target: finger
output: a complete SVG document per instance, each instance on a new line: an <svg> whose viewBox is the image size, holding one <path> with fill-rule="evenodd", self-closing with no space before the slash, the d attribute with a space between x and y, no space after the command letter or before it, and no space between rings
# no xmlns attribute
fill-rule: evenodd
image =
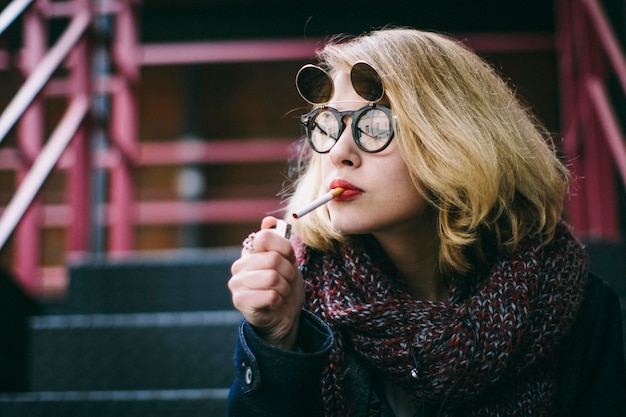
<svg viewBox="0 0 626 417"><path fill-rule="evenodd" d="M291 286L289 281L275 271L267 270L262 271L246 271L230 279L228 284L231 291L242 291L251 290L255 291L272 290L277 292L282 297L288 297L292 291Z"/></svg>
<svg viewBox="0 0 626 417"><path fill-rule="evenodd" d="M245 264L245 269L253 271L258 270L268 270L275 271L282 276L291 281L298 271L296 266L291 259L286 258L285 256L277 251L266 251L264 252L260 252L253 257L247 259L250 261Z"/></svg>
<svg viewBox="0 0 626 417"><path fill-rule="evenodd" d="M291 281L298 273L296 265L289 259L285 258L283 255L276 251L266 251L264 252L257 252L246 254L235 261L231 266L231 274L233 276L246 271L265 271L263 270L275 271L280 275Z"/></svg>
<svg viewBox="0 0 626 417"><path fill-rule="evenodd" d="M296 259L294 251L290 241L269 229L264 229L256 233L253 242L255 252L274 251L279 253L291 263L295 263Z"/></svg>
<svg viewBox="0 0 626 417"><path fill-rule="evenodd" d="M261 223L261 229L271 229L271 228L276 226L278 219L272 216L268 216L264 218L263 219Z"/></svg>
<svg viewBox="0 0 626 417"><path fill-rule="evenodd" d="M252 232L243 240L242 245L242 255L252 253L257 251L257 245L255 245L255 242L257 235L260 231L258 232ZM276 232L275 228L279 221L283 223L281 224L286 224L273 217L269 216L263 219L261 227L261 231L267 231L272 230ZM287 224L286 230L283 230L279 233L274 233L282 238L279 240L274 240L277 242L283 240L289 241L287 239L289 233L289 229ZM266 247L262 250L271 250L271 247ZM282 247L284 251L285 247L283 242Z"/></svg>
<svg viewBox="0 0 626 417"><path fill-rule="evenodd" d="M270 317L267 312L277 310L283 306L286 300L277 292L273 290L246 290L233 293L233 306L237 309L248 319L252 316L257 318L258 321L260 317L265 316Z"/></svg>
<svg viewBox="0 0 626 417"><path fill-rule="evenodd" d="M242 242L242 248L241 255L242 257L248 254L255 252L254 241L256 234L256 232L251 232Z"/></svg>
<svg viewBox="0 0 626 417"><path fill-rule="evenodd" d="M271 229L281 236L289 240L291 236L291 225L286 222L286 221L278 219L272 216L268 216L263 219L261 225L261 230L267 229Z"/></svg>

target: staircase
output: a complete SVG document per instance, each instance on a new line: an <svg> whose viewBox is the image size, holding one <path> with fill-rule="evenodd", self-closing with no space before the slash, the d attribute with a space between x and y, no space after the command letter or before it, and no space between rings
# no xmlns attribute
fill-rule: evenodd
<svg viewBox="0 0 626 417"><path fill-rule="evenodd" d="M289 83L304 57L299 55L289 62L207 65L195 63L191 70L157 61L158 48L147 49L138 98L143 109L140 144L147 162L135 171L143 200L147 220L136 225L138 249L150 251L122 259L94 256L69 264L67 297L61 300L36 302L24 294L11 276L0 276L0 330L6 341L0 344L0 416L91 417L159 416L212 417L226 416L227 392L233 378L232 355L240 314L233 310L226 282L240 248L231 246L242 239L269 209L249 202L248 208L260 211L237 221L216 225L224 216L211 217L208 205L187 213L184 222L211 223L203 226L200 246L221 246L215 249L202 249L151 251L178 246L179 231L171 226L172 205L157 205L151 200L179 198L172 180L178 169L168 161L160 172L154 167L178 148L160 142L181 136L182 126L195 128L208 144L190 160L205 170L210 198L239 196L265 198L281 188L284 156L275 152L267 167L260 169L253 157L234 163L228 158L221 160L215 155L226 144L232 146L238 137L247 139L239 149L249 149L257 134L291 140L295 123L281 118L285 110L302 105ZM394 16L379 16L381 20L468 34L485 31L485 36L469 36L471 43L509 77L551 130L560 131L554 43L534 49L507 50L536 34L540 45L553 30L550 1L536 0L524 3L454 1L446 7L423 1L422 10L412 21L404 5L384 8ZM316 14L305 35L312 38L342 31L360 32L362 27L378 26L367 16L346 20L344 16L379 9L380 3L368 0L355 10L354 4L336 5L335 13L319 16L319 7L278 1L247 2L247 11L230 2L181 1L155 0L143 4L143 37L155 44L181 39L237 39L242 35L253 38L301 39L307 17ZM592 269L619 293L626 336L626 249L622 242L587 241ZM483 49L485 38L508 32L522 33L522 37L501 38ZM66 226L67 220L53 218L55 213L67 212L51 209L52 227ZM60 252L61 242L42 241L42 247ZM268 95L286 101L280 106L267 106ZM201 118L206 114L230 123L207 123ZM479 10L489 3L489 10L500 13L502 20ZM116 154L105 161L105 166L118 160ZM266 132L268 119L277 131ZM246 123L231 123L233 114ZM255 17L243 26L241 18ZM230 94L236 86L240 94ZM230 204L221 210L232 211ZM277 114L263 114L270 109Z"/></svg>
<svg viewBox="0 0 626 417"><path fill-rule="evenodd" d="M70 270L70 296L66 301L30 307L24 316L36 311L29 319L25 339L28 360L22 362L23 386L20 392L0 394L0 416L28 416L62 417L73 416L105 417L142 416L225 416L228 390L233 378L232 355L237 325L241 319L239 313L233 310L226 282L230 275L230 265L239 253L239 248L176 251L142 256L127 260L111 261L93 258L72 266Z"/></svg>
<svg viewBox="0 0 626 417"><path fill-rule="evenodd" d="M211 417L225 416L228 390L233 378L232 356L240 314L233 309L226 283L230 275L230 266L241 250L237 248L171 251L114 261L92 258L70 266L70 297L61 302L34 305L27 297L20 297L16 288L2 288L3 298L14 300L3 316L2 326L13 323L12 340L20 340L28 354L0 364L12 376L1 380L2 391L19 391L0 394L0 415L6 417L65 417L72 416L105 417L170 416L175 415ZM626 274L622 246L600 242L587 242L592 268L617 291L621 301L624 332L626 336L626 285L623 278Z"/></svg>

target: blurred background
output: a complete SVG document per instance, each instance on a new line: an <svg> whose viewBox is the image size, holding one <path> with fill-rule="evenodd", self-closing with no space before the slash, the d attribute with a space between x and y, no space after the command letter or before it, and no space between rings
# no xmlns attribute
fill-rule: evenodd
<svg viewBox="0 0 626 417"><path fill-rule="evenodd" d="M459 38L490 62L552 133L575 177L565 216L588 247L594 269L620 293L624 312L626 289L623 226L626 155L623 128L625 118L626 64L623 52L626 10L623 0L529 0L525 2L485 0L318 2L227 0L1 0L0 5L0 187L0 307L0 330L7 340L0 353L0 415L88 416L165 415L184 412L189 415L225 415L226 390L232 379L231 358L235 327L240 318L232 309L226 283L241 242L266 214L280 214L279 192L289 182L288 159L301 134L298 118L306 106L295 91L294 76L303 63L315 62L314 54L332 34L357 34L390 25L438 31Z"/></svg>

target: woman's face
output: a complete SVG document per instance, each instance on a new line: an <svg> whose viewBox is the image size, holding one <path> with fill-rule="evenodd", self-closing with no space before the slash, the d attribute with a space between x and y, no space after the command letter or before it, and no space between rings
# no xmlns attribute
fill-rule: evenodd
<svg viewBox="0 0 626 417"><path fill-rule="evenodd" d="M329 152L321 155L322 163L323 184L328 190L339 186L345 189L344 193L327 205L333 227L343 234L382 234L396 231L405 233L420 224L420 216L425 210L427 203L416 190L410 180L406 165L401 157L397 144L397 138L393 139L388 147L379 153L367 153L358 148L354 140L351 128L347 127ZM348 73L338 73L334 78L335 92L328 105L342 111L359 109L368 103L354 91ZM345 117L346 124L352 123L351 117Z"/></svg>

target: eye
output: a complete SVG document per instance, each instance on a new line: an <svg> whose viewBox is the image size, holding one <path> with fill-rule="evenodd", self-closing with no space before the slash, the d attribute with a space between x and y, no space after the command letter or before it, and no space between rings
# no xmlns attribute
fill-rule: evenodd
<svg viewBox="0 0 626 417"><path fill-rule="evenodd" d="M336 117L331 110L322 110L316 114L309 124L309 140L312 147L319 152L325 152L330 150L339 137L339 123Z"/></svg>
<svg viewBox="0 0 626 417"><path fill-rule="evenodd" d="M360 116L356 127L358 132L360 145L366 150L375 152L385 147L393 135L393 128L389 116L383 111L378 108L372 108L364 113Z"/></svg>

